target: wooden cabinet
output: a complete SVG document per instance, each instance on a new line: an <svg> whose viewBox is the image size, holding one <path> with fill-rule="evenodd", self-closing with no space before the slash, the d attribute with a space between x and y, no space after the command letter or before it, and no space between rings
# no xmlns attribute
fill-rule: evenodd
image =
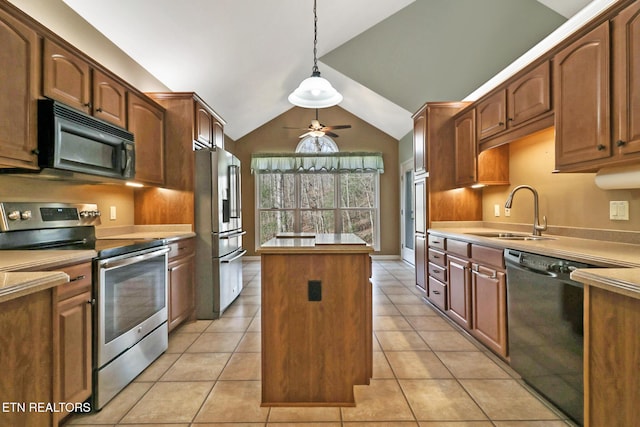
<svg viewBox="0 0 640 427"><path fill-rule="evenodd" d="M127 90L124 85L111 76L91 66L78 52L68 49L45 37L44 41L43 68L43 94L47 97L57 100L72 107L126 129L126 96Z"/></svg>
<svg viewBox="0 0 640 427"><path fill-rule="evenodd" d="M445 252L446 246L446 239L439 236L429 234L428 239L428 257L427 270L428 278L427 299L444 311L447 309L447 283L448 279L447 266L447 257Z"/></svg>
<svg viewBox="0 0 640 427"><path fill-rule="evenodd" d="M520 77L510 82L506 88L502 88L491 94L477 104L477 131L481 146L487 144L484 140L491 138L506 131L510 131L530 122L545 117L551 117L551 96L550 65L549 61L545 61ZM531 133L551 125L550 121L541 123L539 128L533 129L528 128L526 132Z"/></svg>
<svg viewBox="0 0 640 427"><path fill-rule="evenodd" d="M427 179L425 175L420 175L414 182L414 198L415 204L414 227L415 233L414 237L415 249L414 253L415 259L415 264L416 284L418 288L426 292L427 288L426 277L426 236L428 216L428 204Z"/></svg>
<svg viewBox="0 0 640 427"><path fill-rule="evenodd" d="M506 275L504 271L503 250L481 246L473 244L471 248L472 259L471 272L471 303L472 321L471 334L497 354L504 358L507 358L507 316Z"/></svg>
<svg viewBox="0 0 640 427"><path fill-rule="evenodd" d="M593 162L611 157L610 131L610 78L609 69L610 59L609 22L607 21L574 42L554 57L554 89L556 132L556 167L560 170L569 166L597 164Z"/></svg>
<svg viewBox="0 0 640 427"><path fill-rule="evenodd" d="M428 168L427 131L427 105L424 105L413 117L414 124L413 127L413 139L414 161L414 173L417 175L427 172Z"/></svg>
<svg viewBox="0 0 640 427"><path fill-rule="evenodd" d="M92 266L91 262L79 264L52 268L51 270L61 270L69 275L70 281L54 289L55 314L54 325L54 380L53 401L75 403L80 404L89 398L92 392L92 309L94 302L92 295ZM70 412L59 412L55 414L58 421L67 416Z"/></svg>
<svg viewBox="0 0 640 427"><path fill-rule="evenodd" d="M195 103L194 140L198 148L211 148L215 146L224 149L224 122L215 114L211 108L202 101L196 98Z"/></svg>
<svg viewBox="0 0 640 427"><path fill-rule="evenodd" d="M136 180L147 184L163 186L164 182L164 109L158 105L133 93L129 93L127 106L129 123L128 130L134 134L136 150Z"/></svg>
<svg viewBox="0 0 640 427"><path fill-rule="evenodd" d="M16 19L4 10L0 10L0 167L15 167L31 169L38 169L37 148L37 101L39 92L40 70L40 47L38 34L33 30Z"/></svg>
<svg viewBox="0 0 640 427"><path fill-rule="evenodd" d="M169 332L186 320L194 318L195 310L195 239L191 238L178 241L170 245L168 269L169 293Z"/></svg>
<svg viewBox="0 0 640 427"><path fill-rule="evenodd" d="M509 185L509 159L508 144L478 152L476 133L476 109L470 109L457 115L454 122L455 130L455 182L458 187L493 185Z"/></svg>
<svg viewBox="0 0 640 427"><path fill-rule="evenodd" d="M426 259L427 253L427 245L425 236L416 234L415 239L414 254L415 252L415 281L417 288L426 293L427 291L427 263Z"/></svg>

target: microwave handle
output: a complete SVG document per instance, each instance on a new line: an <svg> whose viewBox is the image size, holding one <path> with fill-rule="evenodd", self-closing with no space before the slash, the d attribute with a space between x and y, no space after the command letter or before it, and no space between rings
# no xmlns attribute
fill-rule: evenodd
<svg viewBox="0 0 640 427"><path fill-rule="evenodd" d="M131 159L131 155L130 150L127 150L126 142L122 146L121 155L121 159L122 171L123 173L130 168Z"/></svg>

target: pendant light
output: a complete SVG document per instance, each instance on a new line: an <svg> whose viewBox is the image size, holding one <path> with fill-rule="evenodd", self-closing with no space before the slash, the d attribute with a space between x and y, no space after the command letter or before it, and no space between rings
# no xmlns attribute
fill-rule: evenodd
<svg viewBox="0 0 640 427"><path fill-rule="evenodd" d="M313 9L314 17L314 50L313 48L314 63L311 76L303 80L297 89L294 90L288 97L289 102L297 106L305 108L324 108L336 105L342 101L343 97L328 81L320 76L320 72L317 65L317 23L316 0L314 0L314 5Z"/></svg>

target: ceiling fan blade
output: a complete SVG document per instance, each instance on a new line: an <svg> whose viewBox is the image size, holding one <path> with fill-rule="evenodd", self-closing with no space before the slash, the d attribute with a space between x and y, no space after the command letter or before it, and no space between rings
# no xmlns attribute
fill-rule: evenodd
<svg viewBox="0 0 640 427"><path fill-rule="evenodd" d="M310 132L307 132L299 136L299 138L303 138L312 134L312 131L308 131Z"/></svg>
<svg viewBox="0 0 640 427"><path fill-rule="evenodd" d="M286 129L301 130L305 130L309 128L292 127L291 127L286 126L281 128Z"/></svg>
<svg viewBox="0 0 640 427"><path fill-rule="evenodd" d="M338 125L334 126L327 126L322 129L328 130L345 129L351 128L351 125Z"/></svg>
<svg viewBox="0 0 640 427"><path fill-rule="evenodd" d="M336 138L340 136L334 133L329 131L325 131L325 135L327 135L333 138Z"/></svg>

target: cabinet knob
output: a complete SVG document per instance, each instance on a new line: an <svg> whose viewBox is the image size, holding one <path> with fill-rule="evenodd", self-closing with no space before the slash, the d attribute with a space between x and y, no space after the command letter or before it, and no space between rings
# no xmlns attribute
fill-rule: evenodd
<svg viewBox="0 0 640 427"><path fill-rule="evenodd" d="M607 148L606 146L602 144L598 144L597 146L597 150L599 151L603 151Z"/></svg>
<svg viewBox="0 0 640 427"><path fill-rule="evenodd" d="M94 306L96 301L94 300L96 299L91 299L87 301L87 305L88 304L92 306Z"/></svg>
<svg viewBox="0 0 640 427"><path fill-rule="evenodd" d="M514 118L510 117L509 116L508 121L512 122L510 121L514 121Z"/></svg>
<svg viewBox="0 0 640 427"><path fill-rule="evenodd" d="M626 141L620 140L619 139L616 143L617 148L618 147L621 147L625 145L626 145Z"/></svg>
<svg viewBox="0 0 640 427"><path fill-rule="evenodd" d="M39 155L40 153L41 152L37 149L34 149L30 152L34 155Z"/></svg>
<svg viewBox="0 0 640 427"><path fill-rule="evenodd" d="M432 290L433 293L437 295L441 294L440 293L440 292L436 290Z"/></svg>
<svg viewBox="0 0 640 427"><path fill-rule="evenodd" d="M82 105L86 106L84 107L91 108L92 106L91 102L89 102Z"/></svg>
<svg viewBox="0 0 640 427"><path fill-rule="evenodd" d="M498 126L503 126L506 124L504 122L500 122L499 121Z"/></svg>
<svg viewBox="0 0 640 427"><path fill-rule="evenodd" d="M96 111L99 112L103 112L103 109L101 108L97 108Z"/></svg>

